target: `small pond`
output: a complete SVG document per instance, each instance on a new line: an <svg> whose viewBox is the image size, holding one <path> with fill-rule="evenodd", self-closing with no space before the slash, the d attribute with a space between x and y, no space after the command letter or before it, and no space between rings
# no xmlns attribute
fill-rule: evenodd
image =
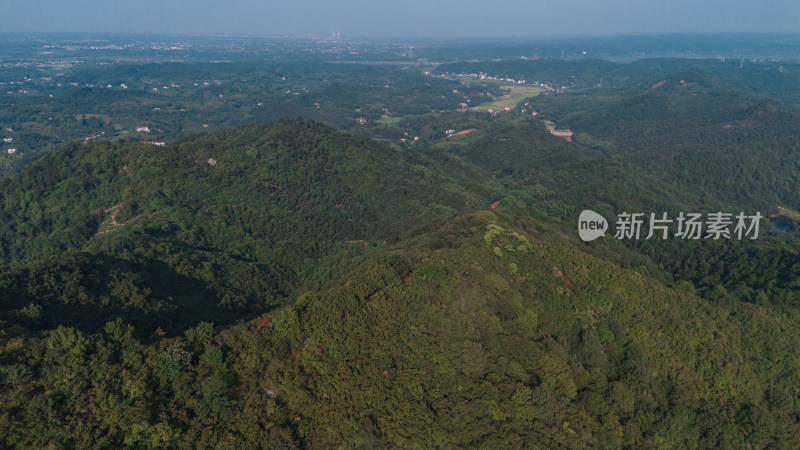
<svg viewBox="0 0 800 450"><path fill-rule="evenodd" d="M780 216L768 217L773 226L777 231L786 232L790 231L794 228L793 221L789 217L778 215Z"/></svg>

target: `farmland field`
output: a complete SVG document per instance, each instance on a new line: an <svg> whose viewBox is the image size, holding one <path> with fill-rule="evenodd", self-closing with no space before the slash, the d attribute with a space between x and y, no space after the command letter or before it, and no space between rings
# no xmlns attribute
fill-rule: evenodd
<svg viewBox="0 0 800 450"><path fill-rule="evenodd" d="M506 107L511 108L515 108L519 102L525 99L539 95L543 89L539 87L527 85L510 85L506 86L501 86L501 90L508 91L505 95L497 98L492 102L473 107L468 109L475 111L502 110Z"/></svg>

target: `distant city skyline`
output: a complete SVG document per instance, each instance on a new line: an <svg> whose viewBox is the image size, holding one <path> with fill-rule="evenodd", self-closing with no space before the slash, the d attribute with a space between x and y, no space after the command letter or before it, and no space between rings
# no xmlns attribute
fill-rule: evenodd
<svg viewBox="0 0 800 450"><path fill-rule="evenodd" d="M0 32L93 32L182 33L252 35L328 36L337 32L343 37L531 37L639 34L750 32L759 33L800 33L800 4L797 0L729 1L702 1L676 0L669 2L644 2L640 0L568 0L557 2L510 0L499 3L480 2L473 0L407 1L357 0L342 2L299 0L291 2L264 2L253 0L226 2L206 0L143 0L136 2L99 0L61 1L51 0L0 0Z"/></svg>

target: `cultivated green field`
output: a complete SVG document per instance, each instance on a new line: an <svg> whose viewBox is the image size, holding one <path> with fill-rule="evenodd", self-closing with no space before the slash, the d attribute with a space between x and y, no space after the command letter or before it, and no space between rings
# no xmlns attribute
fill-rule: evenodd
<svg viewBox="0 0 800 450"><path fill-rule="evenodd" d="M525 99L539 95L542 90L540 87L527 85L510 85L501 87L504 91L508 91L505 95L498 97L495 101L470 108L468 109L475 111L487 111L492 108L495 111L502 110L506 107L515 108L519 102Z"/></svg>
<svg viewBox="0 0 800 450"><path fill-rule="evenodd" d="M403 116L390 116L392 117L388 117L376 120L376 122L381 124L393 126L396 125L403 120Z"/></svg>

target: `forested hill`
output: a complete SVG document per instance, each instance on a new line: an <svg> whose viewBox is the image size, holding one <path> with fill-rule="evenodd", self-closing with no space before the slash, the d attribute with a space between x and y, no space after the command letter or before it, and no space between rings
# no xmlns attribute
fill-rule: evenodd
<svg viewBox="0 0 800 450"><path fill-rule="evenodd" d="M2 330L2 406L0 418L4 444L23 447L62 446L187 447L199 441L211 446L293 448L324 448L345 443L353 446L498 447L536 442L548 447L762 447L800 445L796 416L800 408L795 390L798 382L796 321L767 307L743 303L709 302L686 289L672 290L654 280L586 254L576 236L564 234L549 221L485 211L458 215L416 232L403 241L339 263L344 272L324 288L302 294L295 303L225 329L204 322L171 339L158 333L143 341L124 318L109 317L100 331L87 334L69 326L39 333L17 325ZM33 305L15 314L35 324L38 310Z"/></svg>
<svg viewBox="0 0 800 450"><path fill-rule="evenodd" d="M318 257L321 246L355 240L382 240L409 228L460 209L487 206L491 196L470 167L446 156L411 149L402 151L374 141L340 133L318 123L299 120L225 130L192 138L177 146L161 147L135 143L71 144L52 154L14 178L2 181L0 192L2 222L0 261L25 258L57 249L99 245L129 235L143 235L153 239L169 239L189 245L224 250L237 257L262 260L278 254L284 259L296 254L301 259Z"/></svg>
<svg viewBox="0 0 800 450"><path fill-rule="evenodd" d="M588 100L578 93L535 99L534 104L547 117L575 133L574 142L598 150L616 161L629 164L642 175L656 176L674 189L678 188L689 194L695 204L735 205L764 211L770 214L776 213L779 206L795 209L800 207L800 199L795 182L800 174L796 162L800 152L797 131L800 127L800 111L797 107L770 100L742 96L731 86L705 73L693 69L643 83L630 90ZM577 112L573 102L582 102Z"/></svg>
<svg viewBox="0 0 800 450"><path fill-rule="evenodd" d="M303 284L317 287L340 275L337 259L396 241L411 229L461 211L485 208L497 200L502 208L524 208L530 215L542 211L571 225L575 212L590 207L609 217L624 210L666 210L713 205L743 206L708 193L709 203L702 203L691 189L665 175L670 169L649 173L636 170L638 161L621 161L603 154L602 147L564 142L530 120L519 120L427 147L398 148L387 143L345 134L313 121L289 120L276 123L227 129L195 136L173 146L159 147L131 142L70 144L40 160L19 175L0 182L0 256L7 269L2 275L5 321L45 329L67 324L91 333L101 329L107 317L121 316L145 335L158 327L171 336L204 320L227 324L266 311L295 298ZM703 266L702 270L681 270L681 276L707 289L715 288L716 268ZM752 285L753 295L792 296L789 281L774 286ZM667 251L654 262L672 268L690 255ZM640 257L609 252L603 257L625 264L642 264ZM23 310L33 304L43 308L29 324ZM725 275L723 285L731 290L741 283L739 276ZM664 280L666 276L650 262L646 272ZM781 251L786 266L793 266L794 252ZM715 181L704 172L695 180L709 185Z"/></svg>
<svg viewBox="0 0 800 450"><path fill-rule="evenodd" d="M623 95L597 103L590 108L565 117L561 124L591 134L614 140L622 151L631 152L647 151L658 155L662 149L682 145L687 152L705 145L778 139L795 135L794 131L800 122L800 109L770 100L748 98L737 94L731 87L696 69L673 74L667 77L650 81L634 90L643 91L635 95Z"/></svg>
<svg viewBox="0 0 800 450"><path fill-rule="evenodd" d="M790 356L797 346L796 287L791 276L769 278L773 266L790 275L798 269L796 252L753 243L719 253L718 247L686 245L681 249L627 246L610 238L589 244L578 241L572 219L540 212L561 205L670 205L693 197L670 197L647 183L658 175L641 175L593 146L569 143L524 120L424 147L404 148L339 132L321 124L300 119L217 131L165 147L129 143L69 144L1 183L3 268L0 279L0 425L4 445L24 447L101 445L150 447L189 446L194 442L250 448L263 444L274 447L387 446L497 447L504 443L540 442L547 446L795 446L800 443L797 362ZM730 255L725 264L694 264L695 258ZM758 271L749 266L755 257L762 263Z"/></svg>
<svg viewBox="0 0 800 450"><path fill-rule="evenodd" d="M67 323L88 332L99 330L107 318L120 315L149 333L157 327L172 335L203 320L225 323L271 309L287 300L319 259L338 252L348 253L380 245L417 226L462 210L487 207L496 194L490 181L469 165L449 156L410 149L401 150L368 139L342 134L320 123L300 120L290 120L272 124L243 127L197 136L175 146L163 147L131 143L70 144L45 157L17 176L0 182L0 252L4 323L28 323L18 312L31 304L43 310L29 326L46 329Z"/></svg>

